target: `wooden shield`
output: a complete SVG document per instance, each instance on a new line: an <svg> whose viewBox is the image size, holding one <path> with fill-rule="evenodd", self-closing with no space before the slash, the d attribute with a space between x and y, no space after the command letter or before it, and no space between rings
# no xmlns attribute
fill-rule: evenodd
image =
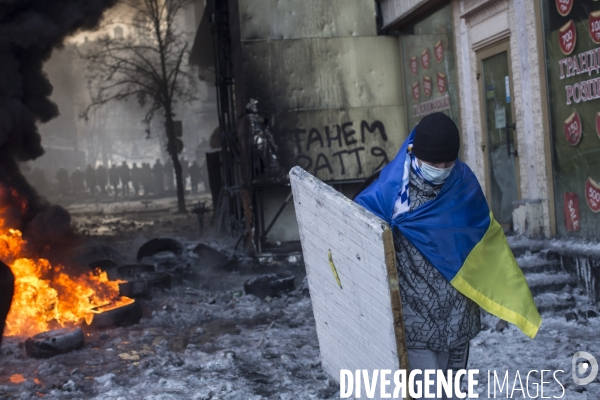
<svg viewBox="0 0 600 400"><path fill-rule="evenodd" d="M289 173L308 282L320 348L322 368L339 384L341 369L351 370L366 369L371 374L374 369L408 370L408 362L392 232L385 222L318 179L296 166ZM380 391L378 386L375 392L378 398ZM364 383L360 393L365 393Z"/></svg>

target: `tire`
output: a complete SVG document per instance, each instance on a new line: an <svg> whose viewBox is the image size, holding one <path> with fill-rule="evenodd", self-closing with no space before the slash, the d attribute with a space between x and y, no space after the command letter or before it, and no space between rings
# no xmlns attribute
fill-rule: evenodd
<svg viewBox="0 0 600 400"><path fill-rule="evenodd" d="M192 251L197 254L203 264L206 268L217 267L225 264L229 259L226 255L200 242Z"/></svg>
<svg viewBox="0 0 600 400"><path fill-rule="evenodd" d="M182 243L175 239L171 238L156 238L150 240L140 247L137 254L137 262L141 261L144 257L148 257L152 256L157 253L167 251L179 256L184 253L185 249Z"/></svg>
<svg viewBox="0 0 600 400"><path fill-rule="evenodd" d="M141 319L142 314L141 305L135 301L133 303L97 314L95 314L90 327L96 329L100 329L113 326L121 326L130 325L136 323Z"/></svg>
<svg viewBox="0 0 600 400"><path fill-rule="evenodd" d="M82 329L78 327L79 328L62 329L44 332L27 339L25 342L25 348L28 355L34 358L48 358L59 354L63 354L82 347L84 343L84 335Z"/></svg>
<svg viewBox="0 0 600 400"><path fill-rule="evenodd" d="M283 276L275 274L267 274L259 276L250 279L244 283L244 290L246 294L252 294L262 299L268 296L273 297L279 297L283 294L294 290L294 276Z"/></svg>
<svg viewBox="0 0 600 400"><path fill-rule="evenodd" d="M112 268L117 267L118 263L111 259L100 259L91 262L88 264L90 268L95 269L95 268L99 268L104 271Z"/></svg>
<svg viewBox="0 0 600 400"><path fill-rule="evenodd" d="M84 246L77 249L73 258L74 262L81 265L88 265L99 260L105 260L107 259L115 261L117 264L125 261L125 257L112 247L107 245L98 244L94 245Z"/></svg>

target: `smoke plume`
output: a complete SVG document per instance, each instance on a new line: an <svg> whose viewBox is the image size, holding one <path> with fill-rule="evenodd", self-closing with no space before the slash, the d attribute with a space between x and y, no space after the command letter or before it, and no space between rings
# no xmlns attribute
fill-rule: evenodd
<svg viewBox="0 0 600 400"><path fill-rule="evenodd" d="M57 216L65 214L52 207L36 193L35 189L28 183L19 170L18 161L26 161L35 159L44 153L36 124L46 122L59 115L58 106L49 99L52 92L52 86L42 68L45 61L49 59L54 48L60 46L66 37L80 30L92 29L98 25L104 11L115 4L117 0L0 0L0 185L9 192L15 189L27 204L27 210L17 207L16 212L21 211L19 228L25 231L33 229L38 225L44 226L50 221L56 220ZM51 212L51 217L38 216L37 220L46 222L30 224L39 213ZM65 226L59 224L63 231Z"/></svg>

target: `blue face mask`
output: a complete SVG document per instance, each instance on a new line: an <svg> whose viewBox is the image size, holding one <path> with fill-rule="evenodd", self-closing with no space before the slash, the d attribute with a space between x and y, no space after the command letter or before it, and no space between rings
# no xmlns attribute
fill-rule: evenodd
<svg viewBox="0 0 600 400"><path fill-rule="evenodd" d="M421 172L424 178L428 181L434 184L440 184L444 183L447 178L450 174L454 166L455 165L445 168L438 168L427 164L422 161L420 166Z"/></svg>

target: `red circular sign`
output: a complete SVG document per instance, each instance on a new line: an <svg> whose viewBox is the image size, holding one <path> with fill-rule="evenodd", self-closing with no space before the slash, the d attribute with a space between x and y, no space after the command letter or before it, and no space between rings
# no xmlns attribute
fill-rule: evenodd
<svg viewBox="0 0 600 400"><path fill-rule="evenodd" d="M444 53L443 44L441 40L439 40L434 46L434 50L435 58L437 62L441 62L443 59Z"/></svg>
<svg viewBox="0 0 600 400"><path fill-rule="evenodd" d="M418 63L417 58L416 56L412 56L410 60L410 68L413 75L416 75L418 71Z"/></svg>
<svg viewBox="0 0 600 400"><path fill-rule="evenodd" d="M419 82L414 82L412 88L412 95L415 102L418 102L420 98L420 91Z"/></svg>
<svg viewBox="0 0 600 400"><path fill-rule="evenodd" d="M438 72L437 77L437 83L438 91L441 93L439 94L444 94L446 90L447 86L446 77L444 73Z"/></svg>
<svg viewBox="0 0 600 400"><path fill-rule="evenodd" d="M556 0L556 5L558 13L563 16L567 16L570 12L572 8L574 1L575 0Z"/></svg>
<svg viewBox="0 0 600 400"><path fill-rule="evenodd" d="M432 82L431 77L430 77L426 75L423 78L423 91L425 96L428 97L431 95L432 89Z"/></svg>
<svg viewBox="0 0 600 400"><path fill-rule="evenodd" d="M588 20L588 24L591 38L594 43L599 44L600 44L600 10L598 11L591 12Z"/></svg>
<svg viewBox="0 0 600 400"><path fill-rule="evenodd" d="M566 55L571 54L575 47L576 41L576 28L572 19L562 27L561 27L558 34L559 44L561 51Z"/></svg>
<svg viewBox="0 0 600 400"><path fill-rule="evenodd" d="M430 58L429 51L428 49L424 49L421 55L421 62L423 69L427 70L429 68L430 62Z"/></svg>
<svg viewBox="0 0 600 400"><path fill-rule="evenodd" d="M589 176L586 182L585 193L586 201L591 210L595 213L600 212L600 185Z"/></svg>
<svg viewBox="0 0 600 400"><path fill-rule="evenodd" d="M577 145L581 139L582 127L581 119L576 110L564 121L564 132L567 140L569 144L573 146Z"/></svg>

